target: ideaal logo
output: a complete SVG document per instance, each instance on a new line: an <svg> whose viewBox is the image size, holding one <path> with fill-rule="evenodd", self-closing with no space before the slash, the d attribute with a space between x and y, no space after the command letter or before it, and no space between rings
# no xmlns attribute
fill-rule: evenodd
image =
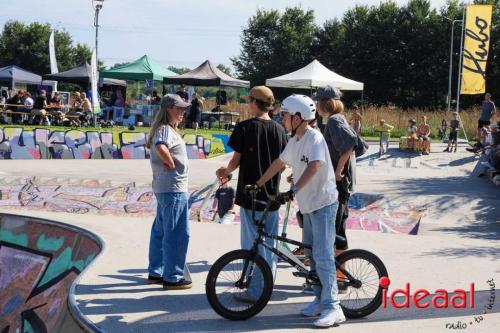
<svg viewBox="0 0 500 333"><path fill-rule="evenodd" d="M406 283L405 288L392 291L388 297L388 288L391 282L388 277L382 277L379 282L383 290L382 295L382 302L383 308L387 308L387 304L388 300L395 309L410 308L410 301L416 308L421 309L427 308L431 306L437 309L446 309L450 307L457 309L462 309L466 308L475 309L475 285L472 281L469 286L468 297L465 289L456 289L452 292L442 289L436 289L434 296L426 289L418 289L412 295L410 283ZM493 278L485 282L489 285L490 295L488 301L483 310L482 315L475 316L468 323L460 321L453 323L446 323L445 328L450 329L465 329L469 326L481 323L484 319L483 315L487 314L488 310L492 310L495 302L495 284ZM396 296L404 296L404 301L399 304L396 300ZM450 294L452 295L450 300Z"/></svg>
<svg viewBox="0 0 500 333"><path fill-rule="evenodd" d="M474 283L470 283L469 288L469 297L467 297L467 292L463 289L457 289L452 292L453 296L449 298L450 293L444 289L436 289L435 294L430 297L431 293L426 289L418 289L412 294L410 288L410 283L406 283L405 289L397 289L392 292L389 297L390 302L395 309L410 308L410 302L412 302L415 307L420 309L427 308L431 306L437 309L442 309L447 308L451 305L452 308L474 308L475 304L474 295ZM387 300L388 288L390 284L390 280L387 276L380 279L380 285L383 289L383 297L382 304L384 308L387 308ZM399 294L405 298L403 303L396 302L396 298Z"/></svg>

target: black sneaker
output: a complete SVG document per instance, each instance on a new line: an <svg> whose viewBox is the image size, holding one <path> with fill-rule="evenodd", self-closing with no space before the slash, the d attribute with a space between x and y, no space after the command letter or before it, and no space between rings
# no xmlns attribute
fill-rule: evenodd
<svg viewBox="0 0 500 333"><path fill-rule="evenodd" d="M188 289L192 288L192 282L188 281L184 279L182 279L177 282L173 282L163 281L163 289L166 290L173 290Z"/></svg>
<svg viewBox="0 0 500 333"><path fill-rule="evenodd" d="M151 284L159 284L163 283L163 279L162 277L158 277L150 275L148 275L148 283Z"/></svg>

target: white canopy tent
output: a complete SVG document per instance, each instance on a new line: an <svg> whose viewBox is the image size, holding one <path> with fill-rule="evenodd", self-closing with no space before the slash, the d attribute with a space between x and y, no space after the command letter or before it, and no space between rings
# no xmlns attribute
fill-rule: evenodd
<svg viewBox="0 0 500 333"><path fill-rule="evenodd" d="M330 70L319 62L318 60L313 60L310 64L298 70L288 74L266 80L266 85L270 87L295 88L300 89L313 89L321 86L330 85L338 88L341 90L348 90L363 91L364 87L364 84L344 77Z"/></svg>

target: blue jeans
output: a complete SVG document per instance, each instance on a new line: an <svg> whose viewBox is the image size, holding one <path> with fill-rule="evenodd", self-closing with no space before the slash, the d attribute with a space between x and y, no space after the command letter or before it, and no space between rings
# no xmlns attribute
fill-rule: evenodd
<svg viewBox="0 0 500 333"><path fill-rule="evenodd" d="M338 202L336 202L310 213L303 215L303 231L304 243L312 245L312 258L310 250L306 250L306 254L310 259L310 265L311 271L316 271L321 282L321 286L314 286L314 292L321 304L323 309L336 309L340 307L340 302L338 298L338 292L336 272L334 252L335 234L335 222L336 212L338 208Z"/></svg>
<svg viewBox="0 0 500 333"><path fill-rule="evenodd" d="M148 271L150 275L158 277L162 276L164 281L173 282L178 282L183 276L189 240L188 207L188 194L183 192L170 192L168 193L155 193L157 200L157 213L151 231L149 250L149 262Z"/></svg>
<svg viewBox="0 0 500 333"><path fill-rule="evenodd" d="M241 248L248 250L252 248L257 232L257 227L252 219L252 210L250 209L240 208L241 230ZM274 211L269 211L266 218L264 230L269 234L278 235L279 219L279 210ZM259 246L258 251L259 255L265 259L271 269L274 279L276 275L277 263L277 256L273 253L262 246ZM252 283L248 290L249 294L255 297L259 297L262 292L263 283ZM277 241L266 237L264 242L273 247L277 247ZM254 282L263 282L262 276L259 273L261 272L257 272L252 278ZM262 215L263 211L255 211L255 217L258 221Z"/></svg>

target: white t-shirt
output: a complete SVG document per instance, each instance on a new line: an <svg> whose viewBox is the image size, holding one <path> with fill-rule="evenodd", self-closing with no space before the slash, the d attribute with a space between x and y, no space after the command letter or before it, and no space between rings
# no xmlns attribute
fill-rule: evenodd
<svg viewBox="0 0 500 333"><path fill-rule="evenodd" d="M335 175L329 154L328 146L322 134L317 130L309 128L298 142L296 137L291 138L279 158L285 163L292 168L293 177L296 183L300 178L310 162L315 161L321 161L321 166L318 171L313 177L302 189L297 192L296 197L300 211L304 214L311 213L317 210L334 203L338 197L338 193L336 188Z"/></svg>
<svg viewBox="0 0 500 333"><path fill-rule="evenodd" d="M29 97L25 99L24 105L25 105L27 109L32 109L34 104L33 98Z"/></svg>

